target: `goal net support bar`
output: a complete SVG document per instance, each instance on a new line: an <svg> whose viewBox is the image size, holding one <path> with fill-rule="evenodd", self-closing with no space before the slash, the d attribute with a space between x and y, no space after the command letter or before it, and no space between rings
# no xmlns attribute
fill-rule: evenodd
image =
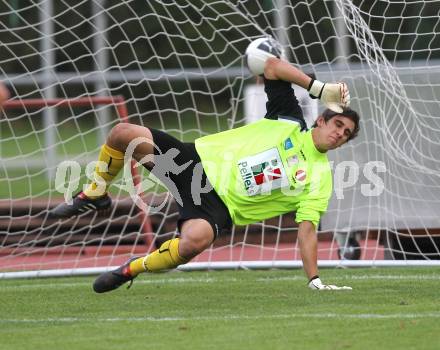
<svg viewBox="0 0 440 350"><path fill-rule="evenodd" d="M303 268L300 261L289 260L281 261L252 261L230 262L189 263L179 266L175 271L188 272L194 271L247 270L293 269ZM440 267L440 261L430 260L432 261L410 260L384 260L380 261L368 260L323 260L318 262L318 268L358 268L381 267ZM120 266L109 266L97 268L84 268L62 269L31 271L9 272L0 272L0 279L40 278L59 277L97 275L115 269Z"/></svg>

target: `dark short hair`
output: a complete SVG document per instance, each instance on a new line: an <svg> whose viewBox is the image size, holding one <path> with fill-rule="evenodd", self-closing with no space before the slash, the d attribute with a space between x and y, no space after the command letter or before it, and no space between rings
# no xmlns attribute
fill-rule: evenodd
<svg viewBox="0 0 440 350"><path fill-rule="evenodd" d="M347 141L354 139L357 136L360 129L360 125L359 124L360 118L357 112L352 109L348 107L343 107L343 111L339 113L329 109L324 110L322 114L321 115L324 119L326 123L332 118L336 116L341 116L346 117L353 121L353 122L355 126L353 131ZM315 121L314 125L311 127L315 127L317 126L317 122Z"/></svg>

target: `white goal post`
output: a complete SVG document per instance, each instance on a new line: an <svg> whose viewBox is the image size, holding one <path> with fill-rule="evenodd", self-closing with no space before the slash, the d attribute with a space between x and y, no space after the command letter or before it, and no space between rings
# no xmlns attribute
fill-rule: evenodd
<svg viewBox="0 0 440 350"><path fill-rule="evenodd" d="M91 167L110 128L121 120L115 103L95 103L75 104L68 101L122 96L127 107L127 121L163 130L185 141L245 124L250 114L246 112L246 93L257 81L246 69L243 54L250 41L269 34L281 42L290 62L323 81L346 81L351 91L351 106L361 114L361 131L358 138L330 154L334 173L334 191L327 214L322 218L319 229L319 266L437 266L440 258L440 88L440 3L435 1L329 0L304 1L132 0L44 1L27 4L4 2L0 4L0 31L3 49L0 53L0 78L12 93L9 106L19 104L20 108L3 108L0 119L0 278L94 274L117 266L133 255L145 254L176 232L177 207L162 186L144 172L134 176L134 183L150 180L142 200L161 209L153 213L142 212L129 196L125 177L117 178L110 192L115 204L108 213L90 215L61 222L49 218L47 212L64 199L64 190L77 191L87 182ZM293 268L301 266L296 229L292 213L245 227L234 227L231 233L221 235L211 248L180 269L185 270L238 268ZM75 186L56 187L55 178L61 164L70 165L64 174L67 180L77 170L79 175ZM37 107L28 101L39 101Z"/></svg>

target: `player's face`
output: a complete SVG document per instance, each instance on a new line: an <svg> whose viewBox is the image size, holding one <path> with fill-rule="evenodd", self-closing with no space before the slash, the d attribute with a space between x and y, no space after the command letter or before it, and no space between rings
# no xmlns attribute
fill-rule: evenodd
<svg viewBox="0 0 440 350"><path fill-rule="evenodd" d="M331 150L337 148L346 143L353 132L355 127L354 122L350 119L346 117L340 115L336 115L330 119L326 122L323 117L319 117L317 121L317 131L314 136L315 144L319 150L324 151Z"/></svg>

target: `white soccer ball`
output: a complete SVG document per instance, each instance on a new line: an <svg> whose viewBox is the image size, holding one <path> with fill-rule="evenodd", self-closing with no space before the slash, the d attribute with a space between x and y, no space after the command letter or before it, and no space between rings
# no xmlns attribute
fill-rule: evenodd
<svg viewBox="0 0 440 350"><path fill-rule="evenodd" d="M270 37L265 37L263 38L259 38L251 42L248 46L245 53L245 60L249 70L252 74L257 75L262 75L264 72L265 63L267 59L272 57L283 58L283 50L281 45L277 41Z"/></svg>

